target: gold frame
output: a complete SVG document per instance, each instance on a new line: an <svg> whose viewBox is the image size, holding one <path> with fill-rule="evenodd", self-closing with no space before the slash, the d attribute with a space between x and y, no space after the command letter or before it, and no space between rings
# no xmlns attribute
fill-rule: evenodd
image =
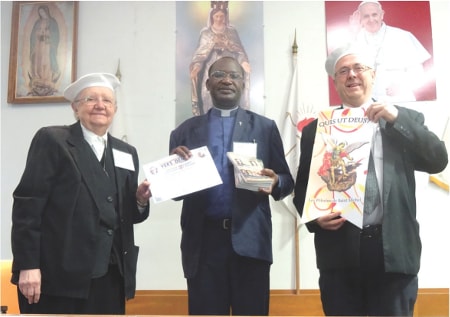
<svg viewBox="0 0 450 317"><path fill-rule="evenodd" d="M76 73L78 6L78 1L16 1L13 3L11 40L7 102L18 104L43 103L61 103L67 101L63 96L63 89L76 79ZM36 36L35 27L40 19L41 14L50 17L39 23L39 32ZM36 50L44 53L34 54ZM56 49L51 45L56 42Z"/></svg>

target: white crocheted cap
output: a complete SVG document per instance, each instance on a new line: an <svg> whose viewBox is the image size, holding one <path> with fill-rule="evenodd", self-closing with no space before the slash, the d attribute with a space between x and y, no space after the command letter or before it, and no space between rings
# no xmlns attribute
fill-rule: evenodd
<svg viewBox="0 0 450 317"><path fill-rule="evenodd" d="M336 72L335 67L338 61L343 57L349 55L358 55L358 62L369 67L374 68L375 64L375 60L373 54L370 49L366 46L358 44L352 43L348 43L344 45L333 50L328 56L325 63L325 68L329 76L334 78L335 72Z"/></svg>
<svg viewBox="0 0 450 317"><path fill-rule="evenodd" d="M87 74L81 77L77 80L64 89L64 97L69 101L73 102L80 92L84 89L90 87L105 87L110 89L114 92L116 88L120 86L120 82L116 76L112 74L106 73L90 73L92 74Z"/></svg>

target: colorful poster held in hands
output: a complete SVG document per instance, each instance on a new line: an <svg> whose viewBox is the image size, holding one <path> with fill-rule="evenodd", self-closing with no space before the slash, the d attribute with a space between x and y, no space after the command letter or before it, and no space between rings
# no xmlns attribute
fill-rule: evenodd
<svg viewBox="0 0 450 317"><path fill-rule="evenodd" d="M341 216L345 218L358 227L362 227L364 195L368 163L375 124L367 119L364 108L330 108L319 113L317 127L305 204L302 221L306 223L331 212L341 212Z"/></svg>

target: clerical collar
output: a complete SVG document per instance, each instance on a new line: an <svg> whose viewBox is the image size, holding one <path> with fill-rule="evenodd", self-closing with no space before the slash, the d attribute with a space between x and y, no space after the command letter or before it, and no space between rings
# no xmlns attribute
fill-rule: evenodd
<svg viewBox="0 0 450 317"><path fill-rule="evenodd" d="M217 116L226 117L235 116L237 112L237 110L239 106L237 106L231 109L220 109L214 106L213 106L211 110L213 114Z"/></svg>
<svg viewBox="0 0 450 317"><path fill-rule="evenodd" d="M105 145L107 142L107 134L106 132L103 136L99 136L97 135L93 132L89 130L80 123L84 138L89 144L93 144L95 139L96 140L103 139Z"/></svg>
<svg viewBox="0 0 450 317"><path fill-rule="evenodd" d="M362 108L366 109L376 100L370 99L369 100L362 104L361 106L357 107L350 106L343 103L342 106L344 109L353 108Z"/></svg>

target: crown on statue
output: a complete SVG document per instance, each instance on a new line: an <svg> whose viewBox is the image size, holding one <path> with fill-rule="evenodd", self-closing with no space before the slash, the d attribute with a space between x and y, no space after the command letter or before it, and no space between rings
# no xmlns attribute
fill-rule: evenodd
<svg viewBox="0 0 450 317"><path fill-rule="evenodd" d="M216 9L223 10L227 10L228 8L228 1L211 1L211 7L214 11Z"/></svg>

